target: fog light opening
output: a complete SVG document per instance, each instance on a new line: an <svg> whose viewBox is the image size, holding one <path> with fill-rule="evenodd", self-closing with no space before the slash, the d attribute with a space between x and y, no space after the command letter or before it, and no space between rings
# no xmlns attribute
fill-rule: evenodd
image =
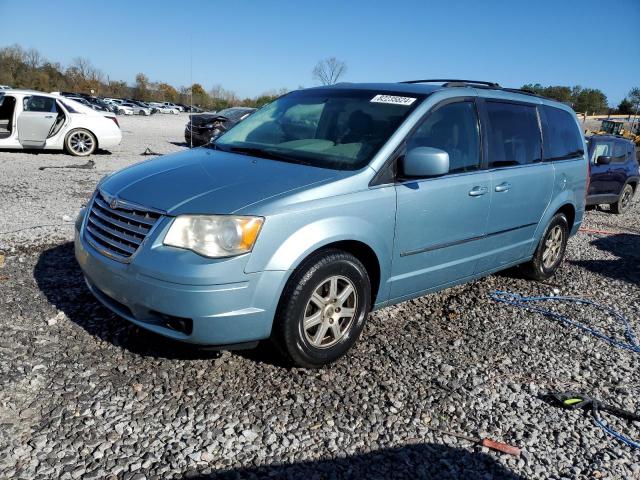
<svg viewBox="0 0 640 480"><path fill-rule="evenodd" d="M165 314L156 311L152 311L153 315L158 317L162 325L163 326L172 330L188 335L192 334L193 327L193 323L192 319L173 316Z"/></svg>

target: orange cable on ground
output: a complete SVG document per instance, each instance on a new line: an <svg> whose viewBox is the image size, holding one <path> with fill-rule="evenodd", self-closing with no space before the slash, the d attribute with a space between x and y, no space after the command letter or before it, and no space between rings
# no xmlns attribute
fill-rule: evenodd
<svg viewBox="0 0 640 480"><path fill-rule="evenodd" d="M579 228L579 232L596 234L613 235L619 234L623 232L615 232L603 230L595 229L583 228Z"/></svg>

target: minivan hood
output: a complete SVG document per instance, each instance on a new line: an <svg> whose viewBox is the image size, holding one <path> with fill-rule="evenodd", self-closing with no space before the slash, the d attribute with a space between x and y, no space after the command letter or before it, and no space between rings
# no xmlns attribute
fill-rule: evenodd
<svg viewBox="0 0 640 480"><path fill-rule="evenodd" d="M336 178L342 172L218 151L207 148L198 148L165 156L128 167L109 176L100 184L100 190L111 195L144 206L162 210L172 215L185 214L229 214L255 203Z"/></svg>

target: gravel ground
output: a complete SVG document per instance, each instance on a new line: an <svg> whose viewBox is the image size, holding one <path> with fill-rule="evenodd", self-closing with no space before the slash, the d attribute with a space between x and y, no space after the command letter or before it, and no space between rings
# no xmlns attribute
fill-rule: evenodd
<svg viewBox="0 0 640 480"><path fill-rule="evenodd" d="M49 152L0 150L0 248L16 245L28 246L73 239L73 221L81 207L85 204L100 179L106 174L151 157L140 155L148 148L157 153L166 154L184 149L184 127L189 118L187 113L179 115L156 114L149 117L133 116L118 116L123 136L121 144L109 151L100 151L89 159L95 164L89 169L64 167L86 165L87 159L73 157L63 152Z"/></svg>
<svg viewBox="0 0 640 480"><path fill-rule="evenodd" d="M220 353L193 349L147 333L118 318L97 303L85 288L68 239L72 229L61 217L75 214L102 175L138 159L146 146L164 153L179 149L184 117L123 118L125 138L119 151L95 157L96 170L38 170L38 166L83 163L62 154L1 153L2 230L51 223L54 227L27 230L3 236L8 254L0 276L0 478L49 479L296 478L315 479L449 478L454 479L589 478L640 479L640 455L607 435L584 412L560 410L544 401L543 394L551 390L581 390L628 410L640 410L640 375L637 356L540 315L493 302L487 295L496 288L520 293L577 295L612 305L627 317L640 334L640 201L623 217L599 210L588 212L585 227L606 230L614 234L580 233L569 242L566 264L547 284L521 280L515 270L372 313L360 342L346 359L321 371L285 368L266 346L249 352ZM440 431L490 437L523 448L520 458L494 453ZM623 340L621 327L592 309L556 307ZM609 417L609 422L633 438L640 438L640 424L630 425ZM148 137L132 136L141 127ZM46 183L32 180L46 175Z"/></svg>

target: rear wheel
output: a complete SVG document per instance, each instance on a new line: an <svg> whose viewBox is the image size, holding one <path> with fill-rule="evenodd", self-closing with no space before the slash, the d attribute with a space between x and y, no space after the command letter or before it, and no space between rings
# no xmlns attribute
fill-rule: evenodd
<svg viewBox="0 0 640 480"><path fill-rule="evenodd" d="M75 156L89 156L97 149L97 141L95 136L89 131L85 129L75 129L70 132L65 139L65 147L68 153Z"/></svg>
<svg viewBox="0 0 640 480"><path fill-rule="evenodd" d="M557 213L551 220L541 239L535 252L532 260L522 266L523 272L530 278L540 281L545 280L552 276L558 269L564 257L569 231L568 222L566 216L562 213Z"/></svg>
<svg viewBox="0 0 640 480"><path fill-rule="evenodd" d="M620 214L625 213L628 209L631 203L634 193L632 185L626 184L623 189L619 197L618 201L610 205L612 213Z"/></svg>
<svg viewBox="0 0 640 480"><path fill-rule="evenodd" d="M318 368L335 361L346 353L356 342L364 326L369 312L371 300L370 282L366 269L356 257L345 252L337 250L325 250L315 254L304 262L295 270L285 288L280 301L274 327L274 340L286 357L296 366L310 368Z"/></svg>

